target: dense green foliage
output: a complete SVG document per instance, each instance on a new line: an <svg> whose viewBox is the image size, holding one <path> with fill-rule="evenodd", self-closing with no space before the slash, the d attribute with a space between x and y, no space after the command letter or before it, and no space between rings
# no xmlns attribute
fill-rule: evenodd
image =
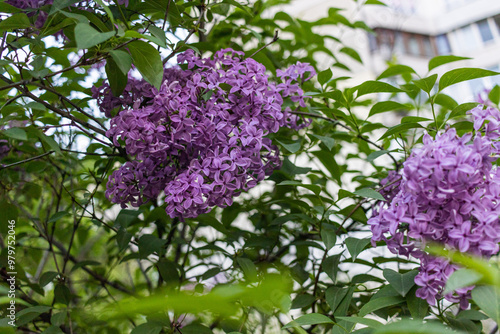
<svg viewBox="0 0 500 334"><path fill-rule="evenodd" d="M8 278L8 220L16 220L17 330L9 326L5 311L0 322L2 333L184 333L276 333L281 332L310 333L411 333L482 332L482 319L491 328L500 321L499 264L445 251L439 247L430 249L468 268L456 273L451 289L477 283L470 310L460 311L456 305L442 300L435 308L415 296L415 262L383 251L383 245L372 252L368 222L375 202L383 200L380 182L390 170L398 170L414 145L420 145L424 130L434 136L437 130L453 125L461 134L473 129L464 113L476 104L459 104L441 91L458 82L496 74L487 70L460 68L438 77L432 69L461 58L437 57L430 61L428 74L419 74L407 66L392 65L376 79L349 88L349 62L363 62L356 51L344 45L341 36L317 34L319 27L350 29L373 33L363 22L350 22L339 8L331 8L323 18L312 22L296 19L279 9L287 0L256 0L249 4L236 0L130 0L128 5L89 0L85 10L70 6L76 1L58 0L41 8L49 15L42 28L34 27L40 11L26 13L1 1L0 94L0 138L9 149L0 164L0 233L2 280ZM154 86L161 84L163 61L175 64L176 54L190 48L207 56L224 47L243 51L273 73L299 61L313 64L319 76L304 84L308 107L297 113L314 120L310 127L297 132L287 128L269 136L280 148L283 165L260 186L235 199L234 205L183 221L166 216L164 201L121 210L105 197L104 190L110 173L131 158L104 136L110 120L97 110L90 88L99 75L97 86L107 77L114 92L122 92L131 63ZM8 284L2 284L2 312L9 305ZM397 123L371 121L381 113L391 116ZM327 58L331 68L318 68L317 57ZM500 92L494 88L489 98L498 105ZM377 1L357 2L361 5L382 5ZM394 76L397 87L383 80ZM94 67L97 63L106 64L105 70Z"/></svg>

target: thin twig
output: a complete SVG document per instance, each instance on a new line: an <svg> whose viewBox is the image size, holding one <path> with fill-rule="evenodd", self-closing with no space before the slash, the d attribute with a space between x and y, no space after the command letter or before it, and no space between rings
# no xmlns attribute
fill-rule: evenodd
<svg viewBox="0 0 500 334"><path fill-rule="evenodd" d="M276 30L273 38L270 42L266 44L254 52L249 58L251 58L257 54L261 51L277 41L278 41L279 37L278 36L278 30Z"/></svg>
<svg viewBox="0 0 500 334"><path fill-rule="evenodd" d="M177 47L163 60L163 65L164 65L179 51L182 46L186 44L186 43L189 39L200 27L201 23L203 19L205 9L203 6L200 10L200 14L196 26L192 29L190 31L186 37L181 41L177 43Z"/></svg>

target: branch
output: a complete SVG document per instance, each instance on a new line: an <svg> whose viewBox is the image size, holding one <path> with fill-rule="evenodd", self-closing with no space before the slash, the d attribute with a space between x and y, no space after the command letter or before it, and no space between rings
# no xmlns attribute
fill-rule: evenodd
<svg viewBox="0 0 500 334"><path fill-rule="evenodd" d="M107 138L106 136L106 132L85 121L79 119L75 117L68 112L65 112L55 107L43 100L33 94L27 89L26 88L23 90L25 95L33 100L42 104L47 108L53 111L61 116L65 117L71 120L76 123L77 123L102 135Z"/></svg>
<svg viewBox="0 0 500 334"><path fill-rule="evenodd" d="M37 156L20 161L7 165L0 166L0 170L1 170L13 167L19 165L35 160L42 158L55 152L52 150L50 151L45 153Z"/></svg>
<svg viewBox="0 0 500 334"><path fill-rule="evenodd" d="M322 119L327 121L335 125L338 125L349 131L354 132L349 126L343 124L337 120L321 115L316 114L307 112L293 111L289 113L293 114L300 115L309 117ZM381 150L385 149L383 147L370 140L369 138L364 137L360 134L357 134L357 138L361 139L379 149ZM399 167L399 163L396 158L389 153L388 152L388 156L392 159L395 164L396 167Z"/></svg>

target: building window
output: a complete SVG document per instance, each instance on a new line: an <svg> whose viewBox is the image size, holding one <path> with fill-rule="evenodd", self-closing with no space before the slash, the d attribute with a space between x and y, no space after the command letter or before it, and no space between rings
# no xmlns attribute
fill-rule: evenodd
<svg viewBox="0 0 500 334"><path fill-rule="evenodd" d="M483 19L485 20L478 21L477 23L483 42L487 42L493 40L493 35L489 25L489 23L487 19Z"/></svg>
<svg viewBox="0 0 500 334"><path fill-rule="evenodd" d="M496 24L498 30L500 31L500 15L497 15L493 17L493 19Z"/></svg>
<svg viewBox="0 0 500 334"><path fill-rule="evenodd" d="M460 51L461 52L469 52L474 50L477 49L478 45L479 45L478 40L477 40L471 25L468 25L456 31L456 35Z"/></svg>
<svg viewBox="0 0 500 334"><path fill-rule="evenodd" d="M423 45L424 55L430 57L434 56L434 51L432 46L431 41L429 36L422 36L422 41Z"/></svg>
<svg viewBox="0 0 500 334"><path fill-rule="evenodd" d="M452 53L451 50L448 39L447 35L444 34L436 36L435 40L437 49L439 55L447 55Z"/></svg>
<svg viewBox="0 0 500 334"><path fill-rule="evenodd" d="M415 35L410 35L407 41L407 49L409 54L414 55L420 55L420 50L419 43Z"/></svg>

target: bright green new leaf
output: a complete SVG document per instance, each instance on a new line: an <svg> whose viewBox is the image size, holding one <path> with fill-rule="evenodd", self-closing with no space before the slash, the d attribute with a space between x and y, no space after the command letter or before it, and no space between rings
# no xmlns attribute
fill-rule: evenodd
<svg viewBox="0 0 500 334"><path fill-rule="evenodd" d="M368 94L375 93L395 93L402 92L404 91L387 83L378 81L367 81L353 88L358 91L358 97Z"/></svg>
<svg viewBox="0 0 500 334"><path fill-rule="evenodd" d="M75 27L74 31L75 35L76 44L79 49L88 49L94 46L106 41L115 35L115 31L104 32L100 32L95 29L88 24L82 23L78 23Z"/></svg>
<svg viewBox="0 0 500 334"><path fill-rule="evenodd" d="M297 327L320 324L334 324L334 323L331 319L324 315L316 313L310 313L312 314L307 314L300 317L290 322L281 328L284 329Z"/></svg>
<svg viewBox="0 0 500 334"><path fill-rule="evenodd" d="M457 83L474 79L491 76L500 75L500 73L493 71L477 68L458 68L445 73L441 78L439 82L439 89L440 91L448 87Z"/></svg>
<svg viewBox="0 0 500 334"><path fill-rule="evenodd" d="M435 74L430 76L429 77L418 80L413 80L413 82L417 87L421 89L425 92L429 94L430 94L436 82L438 76L439 75Z"/></svg>
<svg viewBox="0 0 500 334"><path fill-rule="evenodd" d="M428 66L429 71L439 66L449 63L458 61L463 60L472 59L467 57L462 57L451 55L441 55L443 56L438 56L431 59Z"/></svg>
<svg viewBox="0 0 500 334"><path fill-rule="evenodd" d="M410 129L419 128L424 128L418 123L405 123L394 126L387 130L387 132L378 139L379 141L390 136L399 134L405 132Z"/></svg>
<svg viewBox="0 0 500 334"><path fill-rule="evenodd" d="M409 73L415 73L414 69L408 66L404 65L398 65L400 64L396 65L393 65L388 68L377 77L377 81L378 80L398 75Z"/></svg>
<svg viewBox="0 0 500 334"><path fill-rule="evenodd" d="M362 197L366 198L370 198L378 200L385 201L385 198L378 192L372 189L368 188L363 188L358 190L357 190L353 193L355 194Z"/></svg>
<svg viewBox="0 0 500 334"><path fill-rule="evenodd" d="M369 116L370 117L376 114L395 110L409 110L409 107L403 104L393 101L382 101L377 103L370 109Z"/></svg>

